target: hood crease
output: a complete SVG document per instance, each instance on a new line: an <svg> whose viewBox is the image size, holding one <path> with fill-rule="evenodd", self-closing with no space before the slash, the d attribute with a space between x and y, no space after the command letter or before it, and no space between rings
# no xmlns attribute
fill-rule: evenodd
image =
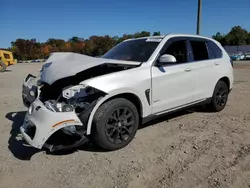
<svg viewBox="0 0 250 188"><path fill-rule="evenodd" d="M111 64L136 65L140 65L141 63L142 62L131 61L119 60L100 58L93 57L81 54L74 53L68 52L56 52L51 54L51 55L46 61L43 66L41 70L41 81L51 85L52 84L56 81L62 78L63 78L76 75L78 73L96 66L101 65L107 63Z"/></svg>

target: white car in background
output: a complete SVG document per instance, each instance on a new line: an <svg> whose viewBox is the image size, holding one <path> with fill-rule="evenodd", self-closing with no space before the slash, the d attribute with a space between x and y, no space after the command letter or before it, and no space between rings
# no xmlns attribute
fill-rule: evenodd
<svg viewBox="0 0 250 188"><path fill-rule="evenodd" d="M250 52L247 52L245 55L245 60L250 60Z"/></svg>
<svg viewBox="0 0 250 188"><path fill-rule="evenodd" d="M195 35L175 34L170 34L163 36L147 37L127 40L117 45L101 57L96 58L74 53L53 53L42 67L40 76L28 75L24 81L22 94L24 103L28 108L24 123L20 129L25 140L32 146L40 149L44 147L51 151L76 147L83 144L91 139L106 150L116 150L124 147L132 141L140 124L153 117L198 105L206 105L209 110L216 112L223 110L227 103L228 96L233 86L233 70L230 58L221 45L213 39Z"/></svg>

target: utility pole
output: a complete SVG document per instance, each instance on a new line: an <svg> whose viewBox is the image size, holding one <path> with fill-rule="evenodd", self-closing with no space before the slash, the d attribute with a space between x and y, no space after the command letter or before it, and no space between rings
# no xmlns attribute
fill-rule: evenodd
<svg viewBox="0 0 250 188"><path fill-rule="evenodd" d="M202 10L201 12L202 4L202 0L198 0L198 4L197 17L197 30L196 34L199 35L200 35L201 20L201 14Z"/></svg>

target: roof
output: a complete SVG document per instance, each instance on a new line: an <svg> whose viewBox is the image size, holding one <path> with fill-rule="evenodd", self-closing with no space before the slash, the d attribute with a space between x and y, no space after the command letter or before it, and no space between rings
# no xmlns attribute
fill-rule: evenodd
<svg viewBox="0 0 250 188"><path fill-rule="evenodd" d="M201 38L210 40L214 40L214 39L207 37L199 35L191 34L186 34L182 33L184 34L178 33L180 34L176 33L169 33L169 34L158 36L150 36L137 38L133 38L125 40L126 41L132 40L143 39L152 39L150 38L155 39L162 39L166 37L166 36L175 37L179 37L177 36L182 37L180 36L184 37L188 37Z"/></svg>
<svg viewBox="0 0 250 188"><path fill-rule="evenodd" d="M126 39L125 41L133 40L146 39L152 39L150 38L155 39L162 39L167 35L162 35L160 36L148 36L144 37L134 38Z"/></svg>

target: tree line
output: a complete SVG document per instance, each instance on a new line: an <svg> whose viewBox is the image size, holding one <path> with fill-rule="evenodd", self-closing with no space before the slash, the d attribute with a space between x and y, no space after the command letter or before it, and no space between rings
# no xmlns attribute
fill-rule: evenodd
<svg viewBox="0 0 250 188"><path fill-rule="evenodd" d="M233 26L230 31L226 34L222 34L219 32L212 36L212 38L218 41L223 45L221 46L225 46L242 45L250 45L250 31L248 31L240 26Z"/></svg>
<svg viewBox="0 0 250 188"><path fill-rule="evenodd" d="M14 55L18 60L39 59L43 59L48 57L50 53L55 52L72 52L89 55L90 56L99 56L105 53L114 46L123 41L127 39L143 37L147 36L151 36L150 32L146 31L142 31L132 34L125 34L120 37L116 36L112 37L108 35L102 36L91 36L86 39L75 36L67 40L50 38L45 43L38 42L34 39L30 39L28 40L20 38L13 42L11 42L11 46L8 50L12 51ZM250 32L240 26L233 26L227 34L223 34L218 32L211 37L220 42L223 46L238 45L243 45L250 44ZM160 31L152 33L153 36L157 36L161 35Z"/></svg>
<svg viewBox="0 0 250 188"><path fill-rule="evenodd" d="M150 36L152 33L145 31L141 31L133 34L125 34L120 37L116 36L112 37L107 35L103 36L90 36L89 38L85 39L75 36L67 40L50 38L46 42L42 43L36 41L36 39L32 39L28 40L20 38L13 42L11 42L11 46L8 50L12 51L15 58L19 60L42 59L46 58L53 52L72 52L89 55L90 56L99 56L105 53L114 46L123 41L127 39L133 38L137 38L141 37ZM152 35L155 36L159 36L161 32L153 32Z"/></svg>

